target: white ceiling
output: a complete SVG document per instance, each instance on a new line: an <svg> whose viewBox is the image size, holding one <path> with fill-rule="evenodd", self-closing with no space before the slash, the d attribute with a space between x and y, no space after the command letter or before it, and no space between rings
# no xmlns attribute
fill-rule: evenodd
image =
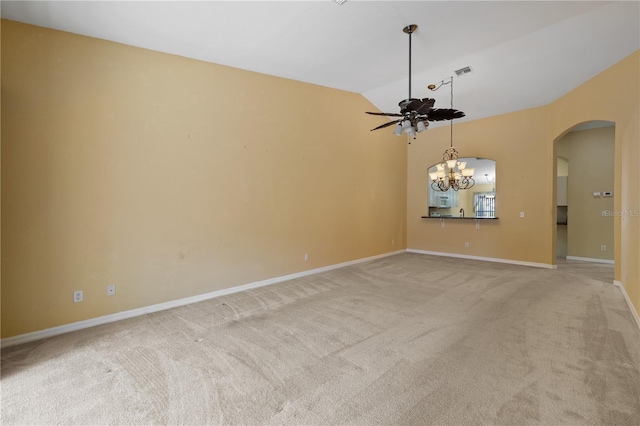
<svg viewBox="0 0 640 426"><path fill-rule="evenodd" d="M548 104L640 48L640 2L560 1L348 1L340 6L332 0L310 1L4 1L0 4L3 18L114 41L131 45L363 94L383 112L398 112L398 102L408 95L408 37L401 29L408 24L418 24L418 29L413 36L413 97L434 97L437 107L449 107L450 97L448 85L435 93L425 87L454 75L454 70L468 65L474 72L454 79L454 108L464 110L470 120ZM623 82L613 90L624 90Z"/></svg>

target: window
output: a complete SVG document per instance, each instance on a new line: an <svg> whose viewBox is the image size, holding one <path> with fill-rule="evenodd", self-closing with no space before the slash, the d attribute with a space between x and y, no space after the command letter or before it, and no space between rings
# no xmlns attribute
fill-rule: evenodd
<svg viewBox="0 0 640 426"><path fill-rule="evenodd" d="M474 195L474 208L475 216L478 217L490 218L495 217L495 193L491 192L475 192Z"/></svg>

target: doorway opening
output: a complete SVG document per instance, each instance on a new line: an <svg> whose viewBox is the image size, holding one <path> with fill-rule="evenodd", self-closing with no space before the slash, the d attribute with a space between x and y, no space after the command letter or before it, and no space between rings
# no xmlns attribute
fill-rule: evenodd
<svg viewBox="0 0 640 426"><path fill-rule="evenodd" d="M591 121L575 126L555 141L556 163L556 229L556 260L573 260L598 263L614 264L614 219L604 213L613 210L614 202L615 136L615 123L608 121Z"/></svg>

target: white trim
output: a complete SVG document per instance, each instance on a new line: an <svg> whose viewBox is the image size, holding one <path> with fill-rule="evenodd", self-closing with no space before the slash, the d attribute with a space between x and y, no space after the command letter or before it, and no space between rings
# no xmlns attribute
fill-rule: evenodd
<svg viewBox="0 0 640 426"><path fill-rule="evenodd" d="M634 318L639 329L640 329L640 318L626 291L626 290L623 285L620 281L614 280L613 284L619 288L623 295Z"/></svg>
<svg viewBox="0 0 640 426"><path fill-rule="evenodd" d="M557 269L557 265L553 265L540 263L497 258L484 257L449 253L441 252L429 251L413 249L407 249L407 252L430 255L449 257L492 262L512 264L517 265L551 269Z"/></svg>
<svg viewBox="0 0 640 426"><path fill-rule="evenodd" d="M566 256L567 261L568 260L573 260L587 262L598 263L611 264L615 264L614 260L601 259L572 256Z"/></svg>
<svg viewBox="0 0 640 426"><path fill-rule="evenodd" d="M4 348L84 329L117 321L190 304L251 289L253 289L331 270L390 256L406 252L404 250L396 251L354 260L291 274L250 283L186 298L179 299L99 317L63 325L7 338L0 339L0 347Z"/></svg>

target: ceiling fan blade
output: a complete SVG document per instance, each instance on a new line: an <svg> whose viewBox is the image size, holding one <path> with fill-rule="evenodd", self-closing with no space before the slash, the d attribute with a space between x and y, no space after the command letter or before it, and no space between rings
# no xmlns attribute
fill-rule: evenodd
<svg viewBox="0 0 640 426"><path fill-rule="evenodd" d="M366 113L371 115L386 116L399 117L403 117L403 115L402 114L394 113L384 113L370 112L366 112Z"/></svg>
<svg viewBox="0 0 640 426"><path fill-rule="evenodd" d="M427 114L427 119L430 121L434 121L451 120L457 118L461 118L465 116L464 112L458 110L452 109L448 109L445 108L441 109L431 109Z"/></svg>
<svg viewBox="0 0 640 426"><path fill-rule="evenodd" d="M415 109L418 114L425 114L431 109L432 109L435 104L435 99L431 98L425 98L421 100L422 105Z"/></svg>
<svg viewBox="0 0 640 426"><path fill-rule="evenodd" d="M418 99L414 100L407 105L406 108L414 111L418 112L423 109L426 113L426 110L433 107L435 103L435 99L427 98L423 98L425 99Z"/></svg>
<svg viewBox="0 0 640 426"><path fill-rule="evenodd" d="M384 128L398 123L402 121L403 121L403 119L399 119L399 120L392 121L379 126L370 130L372 131Z"/></svg>
<svg viewBox="0 0 640 426"><path fill-rule="evenodd" d="M401 113L403 114L412 112L416 112L420 114L426 113L433 107L435 103L435 99L429 98L422 99L411 99L400 102L401 109Z"/></svg>

